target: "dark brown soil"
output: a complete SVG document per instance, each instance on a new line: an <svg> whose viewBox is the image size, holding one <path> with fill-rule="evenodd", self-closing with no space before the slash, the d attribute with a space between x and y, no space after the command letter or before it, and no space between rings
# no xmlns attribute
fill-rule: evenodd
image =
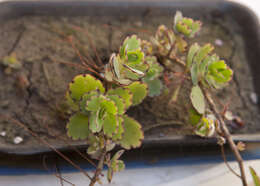
<svg viewBox="0 0 260 186"><path fill-rule="evenodd" d="M97 60L86 33L89 35L94 44L101 59L106 63L111 53L118 50L119 46L127 35L137 33L142 39L148 39L150 33L154 33L159 24L165 24L170 27L173 19L166 17L156 17L142 18L138 17L89 17L62 18L49 17L26 17L8 21L1 25L0 34L1 45L0 50L0 59L14 52L22 65L22 69L14 70L9 75L4 72L6 67L1 64L0 69L0 113L11 117L21 122L36 133L57 147L65 144L58 136L66 138L66 119L59 110L68 84L76 74L87 72L86 70L59 63L57 62L68 62L80 65L80 61L69 43L65 41L62 35L73 35L78 48L86 54ZM209 19L203 20L204 24L201 32L197 39L203 44L209 42L216 44L215 51L228 62L235 72L234 79L230 84L230 86L215 94L221 110L226 105L233 113L241 118L246 126L242 127L230 127L233 133L256 133L260 132L258 108L254 98L254 89L249 65L246 57L243 38L239 34L239 26L229 18L224 19L213 21ZM149 98L142 104L136 108L132 108L129 113L142 123L145 130L145 138L160 137L188 134L192 134L192 130L187 124L187 113L186 108L189 104L188 93L191 87L187 84L183 88L177 103L169 106L165 95L153 98ZM31 149L37 149L43 146L26 131L7 119L0 119L0 132L6 132L5 136L0 137L0 149L14 149L18 147L31 147ZM13 139L18 136L22 137L23 141L15 146ZM76 30L74 26L78 26L82 30Z"/></svg>

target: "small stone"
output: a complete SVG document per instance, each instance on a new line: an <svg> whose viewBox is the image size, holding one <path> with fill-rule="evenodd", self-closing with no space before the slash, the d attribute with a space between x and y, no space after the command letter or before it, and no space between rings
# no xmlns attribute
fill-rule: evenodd
<svg viewBox="0 0 260 186"><path fill-rule="evenodd" d="M0 131L0 135L4 137L5 135L6 137L6 131L2 131L1 133Z"/></svg>
<svg viewBox="0 0 260 186"><path fill-rule="evenodd" d="M139 27L142 27L143 25L144 24L140 21L135 22L135 25Z"/></svg>
<svg viewBox="0 0 260 186"><path fill-rule="evenodd" d="M163 133L159 133L159 137L164 137L165 135Z"/></svg>
<svg viewBox="0 0 260 186"><path fill-rule="evenodd" d="M223 41L221 39L217 39L216 38L215 43L217 46L222 46L223 45Z"/></svg>
<svg viewBox="0 0 260 186"><path fill-rule="evenodd" d="M15 143L13 144L18 144L22 142L23 140L23 138L19 136L16 136L13 141Z"/></svg>
<svg viewBox="0 0 260 186"><path fill-rule="evenodd" d="M250 93L250 98L253 103L256 104L258 103L258 97L256 93L255 92L251 92L253 93Z"/></svg>

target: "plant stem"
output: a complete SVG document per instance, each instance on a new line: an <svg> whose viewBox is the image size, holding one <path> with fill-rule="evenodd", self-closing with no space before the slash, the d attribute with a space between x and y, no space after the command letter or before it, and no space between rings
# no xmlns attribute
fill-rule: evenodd
<svg viewBox="0 0 260 186"><path fill-rule="evenodd" d="M202 89L206 98L207 102L208 102L211 109L212 110L219 121L221 130L223 133L225 137L228 142L230 147L234 154L239 165L241 176L241 180L243 184L243 186L247 186L246 178L245 173L244 167L243 160L236 145L233 140L231 135L225 123L223 118L219 112L210 94L207 90L203 89Z"/></svg>
<svg viewBox="0 0 260 186"><path fill-rule="evenodd" d="M90 184L88 185L90 186L94 186L97 181L99 178L98 178L101 173L102 169L103 171L104 162L106 154L107 150L106 152L106 147L103 148L105 149L103 149L101 154L100 157L97 168L96 169L95 173L92 179L91 180Z"/></svg>

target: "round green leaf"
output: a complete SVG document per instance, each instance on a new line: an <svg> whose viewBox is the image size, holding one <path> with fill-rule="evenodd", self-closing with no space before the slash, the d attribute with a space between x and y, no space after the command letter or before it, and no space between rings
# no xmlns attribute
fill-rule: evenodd
<svg viewBox="0 0 260 186"><path fill-rule="evenodd" d="M80 139L86 139L88 136L90 132L88 126L89 128L88 124L89 120L87 116L80 113L77 113L72 116L71 116L68 124L67 125L68 133L67 131L68 136L75 140Z"/></svg>
<svg viewBox="0 0 260 186"><path fill-rule="evenodd" d="M135 82L133 83L128 86L127 86L133 94L133 105L137 105L140 104L147 95L147 85L139 82Z"/></svg>
<svg viewBox="0 0 260 186"><path fill-rule="evenodd" d="M96 79L96 78L90 75L77 75L70 84L69 86L69 90L71 95L71 98L76 100L79 101L84 94L94 90L98 90L102 93L106 92L101 81Z"/></svg>
<svg viewBox="0 0 260 186"><path fill-rule="evenodd" d="M126 107L126 110L130 105L131 107L132 103L133 95L129 89L125 89L125 88L120 87L115 89L111 89L106 93L109 95L117 95L123 99L125 103Z"/></svg>
<svg viewBox="0 0 260 186"><path fill-rule="evenodd" d="M143 132L141 129L141 125L135 120L132 118L125 115L123 116L124 122L123 120L124 132L122 138L119 142L122 147L126 149L135 148L140 146L142 141L144 137Z"/></svg>
<svg viewBox="0 0 260 186"><path fill-rule="evenodd" d="M111 114L107 114L105 118L104 117L103 128L104 134L109 137L112 137L115 132L116 134L116 131L118 127L118 123L117 118L116 116Z"/></svg>
<svg viewBox="0 0 260 186"><path fill-rule="evenodd" d="M125 113L126 109L125 101L120 97L117 95L109 95L107 96L110 100L114 101L118 109L118 114L121 115Z"/></svg>

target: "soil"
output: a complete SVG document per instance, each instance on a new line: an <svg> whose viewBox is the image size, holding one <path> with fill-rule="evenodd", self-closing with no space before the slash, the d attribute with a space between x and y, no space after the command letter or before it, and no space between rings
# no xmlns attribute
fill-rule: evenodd
<svg viewBox="0 0 260 186"><path fill-rule="evenodd" d="M89 16L79 17L33 17L24 17L7 21L1 25L0 34L1 45L0 50L0 59L15 52L17 58L22 64L22 69L12 70L11 74L6 74L6 66L0 65L0 113L16 119L43 138L56 147L61 147L65 145L61 138L66 139L66 117L62 114L60 106L64 97L68 84L76 74L86 73L86 70L59 62L68 62L74 64L81 64L80 60L69 42L65 41L63 36L72 35L77 48L83 53L89 55L97 62L98 59L88 37L90 37L103 63L107 63L111 52L117 52L120 45L125 37L135 33L144 39L149 39L150 35L155 32L157 27L162 23L171 28L172 19L166 16L156 17L107 16L101 17ZM195 40L203 44L209 42L215 45L215 52L225 59L235 72L234 79L229 86L218 92L214 93L220 109L227 108L243 120L245 126L241 127L233 122L229 122L232 133L258 133L260 129L258 122L260 118L255 91L248 61L246 57L244 41L240 34L240 27L229 16L219 20L209 17L202 18L203 29ZM135 108L131 108L128 113L142 123L145 131L145 139L157 137L161 138L178 135L191 135L193 129L187 123L187 107L189 103L188 94L191 88L189 84L185 84L182 89L177 103L169 105L165 92L160 97L148 98L142 104ZM0 149L15 152L15 148L26 147L36 151L43 147L39 142L26 131L11 121L3 118L0 121ZM18 136L24 140L20 143L15 145L14 139ZM84 144L84 142L69 142L75 144Z"/></svg>

